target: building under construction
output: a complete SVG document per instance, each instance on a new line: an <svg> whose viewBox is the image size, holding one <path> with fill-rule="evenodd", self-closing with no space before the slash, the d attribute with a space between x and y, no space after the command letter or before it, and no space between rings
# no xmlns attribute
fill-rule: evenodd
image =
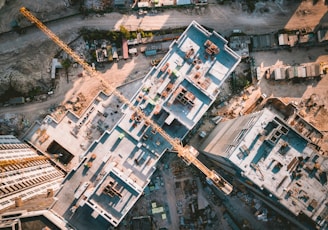
<svg viewBox="0 0 328 230"><path fill-rule="evenodd" d="M73 226L79 229L85 229L96 228L97 223L107 222L113 225L117 226L142 194L156 168L157 162L166 151L173 149L174 140L183 140L190 130L194 128L219 94L221 85L240 62L240 57L227 46L227 41L216 32L208 32L194 20L177 40L172 43L169 51L157 66L148 73L142 85L129 102L133 105L117 107L120 95L107 95L103 93L99 94L80 117L68 112L64 118L58 122L48 115L42 123L37 123L31 128L31 132L26 135L26 140L42 151L48 152L49 146L55 142L73 156L69 163L73 165L73 170L69 172L60 191L56 195L56 202L52 205L51 210L68 221ZM192 159L192 163L202 171L211 175L210 181L228 195L233 189L224 179L201 164L196 158L198 152L188 147L188 154L196 154L185 160ZM117 124L111 130L107 124L118 114L122 116ZM77 218L82 215L87 218ZM113 113L113 104L116 109Z"/></svg>
<svg viewBox="0 0 328 230"><path fill-rule="evenodd" d="M290 124L279 116L268 109L224 122L219 123L207 138L201 147L201 151L223 167L232 168L237 172L247 181L253 184L277 204L283 206L296 216L302 214L306 216L318 225L322 229L326 229L328 225L328 200L327 196L328 192L327 178L328 166L328 160L320 155L315 146L315 142L302 133L294 126L288 125Z"/></svg>
<svg viewBox="0 0 328 230"><path fill-rule="evenodd" d="M48 194L53 195L54 191L58 190L63 178L65 174L52 165L46 157L39 155L28 145L20 141L12 135L2 135L0 138L0 174L1 178L0 191L0 210L3 210L14 205L19 206L26 200L41 194Z"/></svg>

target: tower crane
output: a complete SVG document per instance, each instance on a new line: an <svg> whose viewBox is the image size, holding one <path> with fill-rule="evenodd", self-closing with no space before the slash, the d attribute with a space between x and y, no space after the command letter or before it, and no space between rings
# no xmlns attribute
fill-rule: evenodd
<svg viewBox="0 0 328 230"><path fill-rule="evenodd" d="M207 167L200 161L197 159L198 151L191 146L183 146L179 138L173 138L164 131L159 125L152 121L152 119L145 114L140 108L135 106L117 90L114 86L109 84L102 76L99 72L95 70L83 59L78 55L64 42L48 28L37 18L28 10L23 6L20 11L28 20L34 24L54 42L76 61L78 63L89 73L91 77L97 78L109 92L116 96L142 119L152 127L154 131L158 132L164 139L172 145L173 149L177 152L179 157L183 159L188 165L192 164L202 171L206 176L208 181L215 186L220 190L227 195L231 193L234 187L214 170L211 170Z"/></svg>

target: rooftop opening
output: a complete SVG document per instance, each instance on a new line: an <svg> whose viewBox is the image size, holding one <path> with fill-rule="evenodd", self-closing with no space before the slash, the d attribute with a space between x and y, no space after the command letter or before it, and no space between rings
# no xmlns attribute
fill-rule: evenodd
<svg viewBox="0 0 328 230"><path fill-rule="evenodd" d="M43 216L36 216L34 217L30 217L21 219L22 227L21 225L22 229L27 230L44 229L47 227L50 229L57 230L61 229L59 228L54 224L46 218Z"/></svg>
<svg viewBox="0 0 328 230"><path fill-rule="evenodd" d="M273 171L271 172L275 174L279 172L283 165L279 162L277 162L277 163L272 170Z"/></svg>
<svg viewBox="0 0 328 230"><path fill-rule="evenodd" d="M54 158L58 159L62 164L67 164L73 159L74 155L73 155L67 150L58 143L56 141L52 141L52 143L48 146L47 151L48 153L52 154Z"/></svg>
<svg viewBox="0 0 328 230"><path fill-rule="evenodd" d="M288 129L284 126L282 126L281 125L280 130L285 136L288 132Z"/></svg>
<svg viewBox="0 0 328 230"><path fill-rule="evenodd" d="M252 161L253 164L257 164L263 157L264 159L268 156L272 149L272 146L267 143L269 142L265 141L259 148L257 152Z"/></svg>
<svg viewBox="0 0 328 230"><path fill-rule="evenodd" d="M272 130L278 127L278 124L273 120L274 121L270 121L266 126L264 129L266 131L265 135L266 135L270 134Z"/></svg>
<svg viewBox="0 0 328 230"><path fill-rule="evenodd" d="M121 192L120 194L119 190L122 186L117 183L115 183L112 181L110 181L108 185L104 188L103 192L111 197L118 196L120 198L122 197Z"/></svg>
<svg viewBox="0 0 328 230"><path fill-rule="evenodd" d="M287 142L284 142L280 147L278 151L281 155L285 155L290 149L290 147Z"/></svg>

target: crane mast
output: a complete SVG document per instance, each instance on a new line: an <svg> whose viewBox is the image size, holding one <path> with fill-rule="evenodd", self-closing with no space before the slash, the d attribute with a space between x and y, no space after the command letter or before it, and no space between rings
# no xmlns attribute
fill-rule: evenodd
<svg viewBox="0 0 328 230"><path fill-rule="evenodd" d="M198 151L191 146L183 146L179 140L181 139L173 138L165 132L162 128L143 112L140 108L135 106L117 90L114 86L109 84L102 76L100 73L95 70L83 59L78 55L64 42L28 10L23 6L20 11L26 18L34 24L50 38L54 42L76 61L78 63L93 77L97 78L109 92L117 97L133 111L137 114L146 122L167 141L171 144L174 150L177 151L179 157L183 159L188 165L193 164L206 175L208 181L214 185L219 189L225 193L226 195L230 194L233 189L232 185L228 182L215 171L208 168L200 161L197 159Z"/></svg>

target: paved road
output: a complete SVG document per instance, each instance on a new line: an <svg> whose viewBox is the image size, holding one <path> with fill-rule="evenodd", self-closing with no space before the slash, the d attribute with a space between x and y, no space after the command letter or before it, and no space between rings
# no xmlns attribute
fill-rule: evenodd
<svg viewBox="0 0 328 230"><path fill-rule="evenodd" d="M285 16L273 17L277 15L268 14L255 16L249 15L237 10L233 10L227 6L211 5L203 10L195 11L180 10L182 11L173 10L162 12L155 15L148 15L141 17L134 15L124 15L117 13L110 13L100 17L91 16L84 19L80 16L73 17L49 23L46 25L59 36L66 33L76 32L83 27L98 29L118 30L121 24L131 30L135 30L139 28L146 30L157 30L165 28L171 28L185 26L189 25L192 20L196 20L203 25L214 29L227 36L233 28L237 28L249 33L261 31L261 33L270 32L283 27L288 21L289 17ZM26 34L20 35L13 33L4 34L0 36L0 53L5 53L19 50L32 44L37 44L48 39L42 32L35 28L27 29Z"/></svg>

